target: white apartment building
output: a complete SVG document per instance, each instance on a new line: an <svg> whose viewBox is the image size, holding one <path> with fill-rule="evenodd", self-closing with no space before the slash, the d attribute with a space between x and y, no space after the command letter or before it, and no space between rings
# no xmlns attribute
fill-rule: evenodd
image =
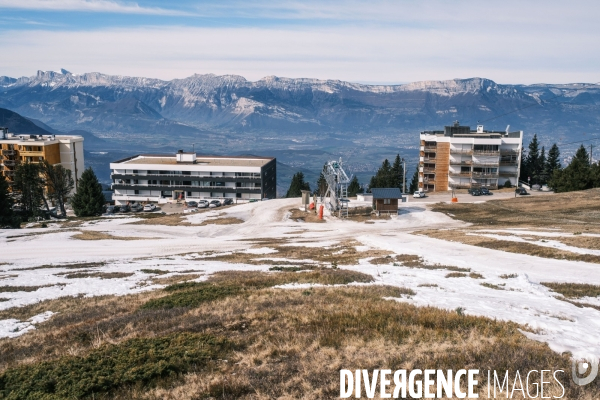
<svg viewBox="0 0 600 400"><path fill-rule="evenodd" d="M257 200L276 197L276 158L245 156L234 157L208 156L198 156L194 153L179 152L171 155L155 155L151 154L137 155L125 159L110 163L112 184L114 190L113 199L117 205L129 202L156 202L174 200L222 199L229 198L247 200Z"/></svg>
<svg viewBox="0 0 600 400"><path fill-rule="evenodd" d="M483 129L483 125L478 125L474 132L469 126L461 126L457 121L451 126L446 126L443 131L421 131L420 139L419 190L428 192L445 191L455 188L482 188L497 189L509 181L512 186L516 186L518 182L522 149L523 131L487 131Z"/></svg>

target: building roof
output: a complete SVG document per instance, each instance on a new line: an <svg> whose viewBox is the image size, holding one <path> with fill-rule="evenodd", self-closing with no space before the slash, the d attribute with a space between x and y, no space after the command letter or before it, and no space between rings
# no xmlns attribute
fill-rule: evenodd
<svg viewBox="0 0 600 400"><path fill-rule="evenodd" d="M185 164L202 166L200 165L225 166L263 166L275 158L269 157L247 156L197 156L195 164L177 162L176 154L141 154L113 162L115 164L153 165L180 165Z"/></svg>
<svg viewBox="0 0 600 400"><path fill-rule="evenodd" d="M393 198L398 199L403 197L399 188L372 188L371 191L373 195L373 199L391 199Z"/></svg>

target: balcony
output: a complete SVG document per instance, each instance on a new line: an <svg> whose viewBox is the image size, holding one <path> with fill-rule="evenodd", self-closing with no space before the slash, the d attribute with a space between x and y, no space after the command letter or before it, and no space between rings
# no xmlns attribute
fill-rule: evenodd
<svg viewBox="0 0 600 400"><path fill-rule="evenodd" d="M450 151L451 154L458 154L471 155L473 154L473 150L467 149L461 149L451 148Z"/></svg>
<svg viewBox="0 0 600 400"><path fill-rule="evenodd" d="M23 157L43 157L44 153L43 151L25 151L21 150L19 154Z"/></svg>
<svg viewBox="0 0 600 400"><path fill-rule="evenodd" d="M473 154L476 155L493 156L497 156L501 153L499 151L487 150L473 150Z"/></svg>
<svg viewBox="0 0 600 400"><path fill-rule="evenodd" d="M498 177L498 173L484 172L473 172L472 175L473 178L496 178Z"/></svg>
<svg viewBox="0 0 600 400"><path fill-rule="evenodd" d="M519 150L505 149L500 149L500 154L503 155L517 155L519 154Z"/></svg>
<svg viewBox="0 0 600 400"><path fill-rule="evenodd" d="M435 152L437 150L437 146L426 145L423 150L426 151L431 151Z"/></svg>
<svg viewBox="0 0 600 400"><path fill-rule="evenodd" d="M435 168L423 167L423 172L426 173L435 173Z"/></svg>
<svg viewBox="0 0 600 400"><path fill-rule="evenodd" d="M436 163L436 158L430 158L424 157L422 161L425 163Z"/></svg>
<svg viewBox="0 0 600 400"><path fill-rule="evenodd" d="M505 171L501 171L500 173L499 171L499 176L504 177L516 177L517 175L517 171L511 171L513 172Z"/></svg>
<svg viewBox="0 0 600 400"><path fill-rule="evenodd" d="M2 162L5 166L9 166L12 167L16 166L17 162L16 160L3 160Z"/></svg>
<svg viewBox="0 0 600 400"><path fill-rule="evenodd" d="M14 177L15 172L11 170L6 170L6 168L3 172L5 176L10 177Z"/></svg>
<svg viewBox="0 0 600 400"><path fill-rule="evenodd" d="M13 156L17 153L13 150L2 150L1 153L2 155L7 156Z"/></svg>
<svg viewBox="0 0 600 400"><path fill-rule="evenodd" d="M501 160L499 164L502 166L516 166L518 165L518 161L516 160L507 161L503 161Z"/></svg>
<svg viewBox="0 0 600 400"><path fill-rule="evenodd" d="M496 162L482 162L475 160L473 161L473 165L475 165L481 167L498 167L500 163Z"/></svg>
<svg viewBox="0 0 600 400"><path fill-rule="evenodd" d="M472 165L472 161L471 160L465 161L450 160L449 164L452 165L463 165L468 166Z"/></svg>
<svg viewBox="0 0 600 400"><path fill-rule="evenodd" d="M454 171L450 171L449 174L451 176L465 177L469 177L471 176L471 172Z"/></svg>

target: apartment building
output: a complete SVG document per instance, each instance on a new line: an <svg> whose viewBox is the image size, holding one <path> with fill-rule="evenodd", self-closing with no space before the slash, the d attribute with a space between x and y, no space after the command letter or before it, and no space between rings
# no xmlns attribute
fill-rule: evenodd
<svg viewBox="0 0 600 400"><path fill-rule="evenodd" d="M471 130L470 126L461 126L457 120L452 126L445 126L443 131L421 131L420 139L419 190L433 192L469 188L483 188L496 189L504 185L508 180L512 186L517 185L518 181L522 147L523 131L517 131L509 132L508 127L506 131L490 131L484 130L483 125L478 125L475 131Z"/></svg>
<svg viewBox="0 0 600 400"><path fill-rule="evenodd" d="M135 201L142 202L154 202L178 200L218 199L229 198L245 200L257 200L276 197L276 158L246 156L232 157L210 156L198 156L194 153L180 152L170 155L156 155L150 154L136 155L110 164L114 200L117 205Z"/></svg>
<svg viewBox="0 0 600 400"><path fill-rule="evenodd" d="M26 162L38 163L45 160L54 165L60 164L65 168L72 171L72 175L75 181L75 191L77 186L77 182L84 170L84 164L83 137L74 135L40 135L18 134L9 133L7 128L0 128L0 171L7 179L9 184L13 181L16 168L18 164Z"/></svg>

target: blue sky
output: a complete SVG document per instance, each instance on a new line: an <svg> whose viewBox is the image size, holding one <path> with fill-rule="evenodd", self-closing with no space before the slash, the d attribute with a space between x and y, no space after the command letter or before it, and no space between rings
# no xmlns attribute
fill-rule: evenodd
<svg viewBox="0 0 600 400"><path fill-rule="evenodd" d="M600 1L506 1L498 2L433 0L429 1L277 1L180 1L176 2L97 0L0 0L0 75L17 77L34 75L37 70L56 70L64 68L75 73L93 72L167 79L182 78L196 73L233 74L256 80L269 75L347 80L357 82L390 83L475 77L486 77L501 83L562 83L599 81L600 49Z"/></svg>

